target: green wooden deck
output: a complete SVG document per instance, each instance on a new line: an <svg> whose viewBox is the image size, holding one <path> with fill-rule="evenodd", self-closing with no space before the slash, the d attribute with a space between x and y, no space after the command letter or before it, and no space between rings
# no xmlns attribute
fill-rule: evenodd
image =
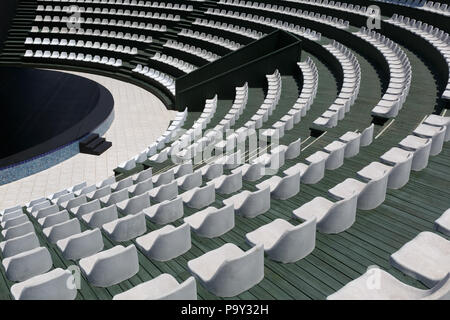
<svg viewBox="0 0 450 320"><path fill-rule="evenodd" d="M376 265L386 270L403 282L421 288L425 288L423 284L393 268L389 262L389 256L422 231L433 231L433 223L450 205L450 143L446 142L440 155L430 157L428 167L419 172L411 172L409 183L399 190L388 190L385 202L376 209L367 211L358 210L356 221L353 226L344 232L334 235L317 232L316 247L311 254L295 263L283 264L265 258L265 277L259 284L232 299L323 299L366 271L369 266ZM192 248L186 253L168 262L159 262L149 259L139 251L140 272L125 282L106 288L93 287L83 278L77 299L111 299L114 295L155 277L162 273L170 273L180 282L190 276L187 266L188 261L230 242L246 250L250 248L245 241L245 234L278 218L283 218L296 225L302 222L292 218L292 211L317 196L327 197L327 190L349 177L355 177L356 172L371 162L378 160L381 155L413 131L424 118L435 111L437 88L432 74L422 61L413 53L404 48L410 60L413 73L410 92L403 108L395 119L375 127L374 140L370 146L362 148L357 156L345 160L344 165L336 170L326 172L325 176L319 183L311 185L302 184L299 194L287 200L271 200L271 210L251 220L237 216L235 228L224 235L213 239L201 238L192 232ZM279 173L296 162L301 161L348 131L361 131L371 124L370 111L381 97L381 86L375 69L362 57L355 52L361 67L361 86L358 99L344 119L337 126L318 138L310 137L310 125L335 99L337 91L336 82L327 67L312 55L319 72L319 86L317 96L307 116L281 139L280 143L287 144L301 136L303 142L301 155L298 159L288 160ZM282 76L283 88L279 105L264 127L270 126L290 109L297 97L299 89L296 79L289 76ZM240 119L235 123L235 128L242 126L259 107L264 99L263 88L250 88L248 105ZM65 268L76 263L64 259L56 246L47 242L38 223L32 219L42 246L47 246L50 250L55 268ZM0 267L0 299L11 299L10 288L13 283L6 279L4 268ZM231 107L232 101L219 100L216 114L208 127L214 127ZM210 293L197 283L199 299L220 299ZM174 165L168 161L162 164L155 164L153 172L164 171ZM190 113L184 128L189 128L200 113ZM264 177L255 183L244 182L243 189L253 190ZM105 250L118 244L104 236ZM216 194L215 207L222 206L223 196ZM153 223L147 222L148 232L158 229ZM193 214L195 210L185 207L185 217ZM309 52L303 52L302 61L308 56ZM179 226L183 221L178 221L173 224ZM128 245L134 241L119 244Z"/></svg>

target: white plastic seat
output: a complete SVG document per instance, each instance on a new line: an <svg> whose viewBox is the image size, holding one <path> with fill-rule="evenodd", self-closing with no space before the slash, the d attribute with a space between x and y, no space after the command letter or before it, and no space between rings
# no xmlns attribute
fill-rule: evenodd
<svg viewBox="0 0 450 320"><path fill-rule="evenodd" d="M343 232L352 226L356 219L357 199L357 194L355 191L353 195L335 202L334 202L322 197L316 197L293 211L294 217L308 221L314 219L317 221L317 229L321 232L331 234Z"/></svg>
<svg viewBox="0 0 450 320"><path fill-rule="evenodd" d="M60 203L59 205L67 210L69 210L73 208L75 208L87 203L88 201L86 194L82 194L84 195L80 195L77 197L72 199L65 202Z"/></svg>
<svg viewBox="0 0 450 320"><path fill-rule="evenodd" d="M188 217L184 218L184 221L189 224L192 230L199 235L203 237L210 238L218 237L222 235L235 227L235 218L234 209L233 205L228 205L218 209L214 207L208 207Z"/></svg>
<svg viewBox="0 0 450 320"><path fill-rule="evenodd" d="M360 145L361 135L362 134L349 131L340 137L339 140L345 143L346 143L345 152L345 158L349 158L354 156L358 154L359 153Z"/></svg>
<svg viewBox="0 0 450 320"><path fill-rule="evenodd" d="M363 147L370 145L372 143L374 130L374 124L372 123L369 127L365 128L361 134L360 142L360 146Z"/></svg>
<svg viewBox="0 0 450 320"><path fill-rule="evenodd" d="M129 199L129 194L127 189L124 189L110 194L99 199L103 206L110 206L115 204L120 203Z"/></svg>
<svg viewBox="0 0 450 320"><path fill-rule="evenodd" d="M358 172L358 175L368 182L363 182L350 178L345 180L328 191L330 194L338 199L345 199L353 196L354 191L358 194L357 207L363 210L370 210L379 206L385 199L388 179L391 167L378 162L373 162Z"/></svg>
<svg viewBox="0 0 450 320"><path fill-rule="evenodd" d="M75 234L66 238L57 241L57 246L61 251L65 259L72 260L77 260L94 254L102 250L104 245L101 233L99 229L95 228L94 230L87 230L81 233Z"/></svg>
<svg viewBox="0 0 450 320"><path fill-rule="evenodd" d="M59 208L59 206L55 204L36 211L32 211L32 215L37 219L43 218L47 216L48 215L56 213L60 211Z"/></svg>
<svg viewBox="0 0 450 320"><path fill-rule="evenodd" d="M77 295L77 289L75 285L71 286L66 285L71 282L71 279L74 279L71 271L58 268L43 274L38 275L27 280L13 285L11 288L11 293L16 300L74 300Z"/></svg>
<svg viewBox="0 0 450 320"><path fill-rule="evenodd" d="M178 188L177 181L175 180L167 184L161 185L149 191L149 195L151 200L157 202L161 202L167 200L171 200L177 197L178 195Z"/></svg>
<svg viewBox="0 0 450 320"><path fill-rule="evenodd" d="M442 151L443 144L445 139L446 130L446 126L438 127L425 124L420 124L413 132L413 134L419 137L424 138L432 138L432 143L430 153L430 155L434 156L438 154Z"/></svg>
<svg viewBox="0 0 450 320"><path fill-rule="evenodd" d="M166 273L160 275L153 279L140 284L126 291L114 296L112 300L197 300L197 290L195 278L191 277L179 284L174 277Z"/></svg>
<svg viewBox="0 0 450 320"><path fill-rule="evenodd" d="M167 184L173 181L175 176L174 174L174 170L172 169L163 173L153 176L153 181L154 187L157 187L164 184Z"/></svg>
<svg viewBox="0 0 450 320"><path fill-rule="evenodd" d="M148 178L148 179L131 186L128 189L128 191L133 197L136 196L140 195L146 192L151 190L153 187L153 185L152 178Z"/></svg>
<svg viewBox="0 0 450 320"><path fill-rule="evenodd" d="M79 220L77 218L73 218L73 219L57 224L47 228L44 228L43 231L44 234L51 243L55 243L59 240L66 238L72 235L80 233L81 231Z"/></svg>
<svg viewBox="0 0 450 320"><path fill-rule="evenodd" d="M257 162L255 163L251 163L253 164L246 163L232 170L233 173L237 173L239 171L243 172L242 173L242 179L246 180L247 181L254 181L258 180L264 175L265 171L263 164L261 162Z"/></svg>
<svg viewBox="0 0 450 320"><path fill-rule="evenodd" d="M178 178L183 176L187 174L193 173L193 169L192 162L188 162L188 163L181 164L174 168L174 174L176 178Z"/></svg>
<svg viewBox="0 0 450 320"><path fill-rule="evenodd" d="M115 192L119 191L123 189L131 187L133 184L133 180L132 176L130 176L115 183L111 185L111 189Z"/></svg>
<svg viewBox="0 0 450 320"><path fill-rule="evenodd" d="M97 199L92 201L81 205L82 206L76 207L71 209L71 212L75 214L78 218L80 218L84 215L95 211L101 209L101 205L99 199Z"/></svg>
<svg viewBox="0 0 450 320"><path fill-rule="evenodd" d="M324 150L329 153L329 157L327 159L325 163L325 168L329 170L333 170L338 168L343 165L346 145L345 143L336 140L324 147Z"/></svg>
<svg viewBox="0 0 450 320"><path fill-rule="evenodd" d="M222 175L223 173L223 164L219 163L211 163L213 164L208 164L200 168L203 177L207 180L211 180Z"/></svg>
<svg viewBox="0 0 450 320"><path fill-rule="evenodd" d="M160 203L152 205L148 208L144 209L143 211L148 219L154 223L159 224L166 224L177 220L183 217L184 212L183 203L181 196L179 196L172 200L166 200Z"/></svg>
<svg viewBox="0 0 450 320"><path fill-rule="evenodd" d="M295 262L309 255L315 249L316 227L316 220L314 219L309 220L295 227L287 221L282 219L275 219L275 220L251 232L246 234L246 240L253 246L263 245L265 252L271 259L285 263L290 263Z"/></svg>
<svg viewBox="0 0 450 320"><path fill-rule="evenodd" d="M328 153L321 151L317 151L305 159L309 164L298 163L282 172L287 175L291 175L297 172L300 172L300 178L302 183L309 184L314 184L320 181L324 177L326 160L328 159L329 155Z"/></svg>
<svg viewBox="0 0 450 320"><path fill-rule="evenodd" d="M133 183L135 184L146 180L150 178L152 178L152 167L149 168L138 173L133 176Z"/></svg>
<svg viewBox="0 0 450 320"><path fill-rule="evenodd" d="M4 259L8 257L13 256L20 253L34 249L39 247L39 240L34 232L30 232L22 236L0 242L0 248L2 255Z"/></svg>
<svg viewBox="0 0 450 320"><path fill-rule="evenodd" d="M24 281L39 274L44 273L51 269L52 265L52 260L49 252L46 247L39 247L22 252L4 259L2 260L2 264L5 270L6 276L10 281Z"/></svg>
<svg viewBox="0 0 450 320"><path fill-rule="evenodd" d="M108 287L117 284L134 276L139 270L139 262L136 248L133 244L126 247L119 245L112 248L82 259L79 261L79 265L82 271L86 276L90 284L99 287Z"/></svg>
<svg viewBox="0 0 450 320"><path fill-rule="evenodd" d="M135 238L145 233L146 231L146 224L144 212L140 212L135 214L131 214L104 224L103 224L102 228L104 232L108 235L108 237L117 242L127 241Z"/></svg>
<svg viewBox="0 0 450 320"><path fill-rule="evenodd" d="M190 271L200 282L205 288L216 296L225 297L233 297L249 289L259 283L264 277L264 250L262 245L257 246L245 252L235 245L228 243L219 248L211 251L195 259L188 261L188 267Z"/></svg>
<svg viewBox="0 0 450 320"><path fill-rule="evenodd" d="M116 205L113 205L106 207L88 214L82 216L82 219L92 228L101 228L104 224L112 221L118 219L118 214Z"/></svg>
<svg viewBox="0 0 450 320"><path fill-rule="evenodd" d="M265 187L267 188L253 192L245 190L240 193L229 198L223 200L224 205L234 205L235 213L241 216L249 218L253 218L268 211L270 208L270 187Z"/></svg>
<svg viewBox="0 0 450 320"><path fill-rule="evenodd" d="M136 239L137 246L144 252L147 257L160 261L167 261L177 257L188 251L191 247L191 239L189 224L185 223L177 228L171 225L167 225L155 231L149 233Z"/></svg>
<svg viewBox="0 0 450 320"><path fill-rule="evenodd" d="M450 241L441 236L431 232L426 231L420 233L413 239L404 245L397 251L391 255L390 260L391 265L408 275L420 281L430 288L436 285L446 277L450 271Z"/></svg>
<svg viewBox="0 0 450 320"><path fill-rule="evenodd" d="M202 176L201 171L196 171L192 173L187 173L184 175L178 178L177 181L178 187L184 190L188 190L192 189L196 187L200 187L202 183Z"/></svg>
<svg viewBox="0 0 450 320"><path fill-rule="evenodd" d="M409 180L413 157L413 152L408 151L395 147L393 147L381 156L380 158L383 163L393 166L392 170L389 174L388 183L388 188L398 189L404 186Z"/></svg>
<svg viewBox="0 0 450 320"><path fill-rule="evenodd" d="M67 210L62 210L57 213L50 215L47 216L38 220L38 223L44 228L50 227L56 224L64 222L69 220L70 218L68 213Z"/></svg>
<svg viewBox="0 0 450 320"><path fill-rule="evenodd" d="M22 213L15 217L16 218L7 219L1 223L1 226L4 230L27 222L29 221L28 216Z"/></svg>
<svg viewBox="0 0 450 320"><path fill-rule="evenodd" d="M241 189L242 187L242 173L240 170L229 175L222 175L210 181L208 184L213 184L215 188L216 192L220 193L221 194L230 194L235 192Z"/></svg>
<svg viewBox="0 0 450 320"><path fill-rule="evenodd" d="M422 170L427 167L432 143L432 139L428 138L421 138L413 135L409 135L399 142L399 146L403 149L414 152L412 161L411 170L418 171Z"/></svg>
<svg viewBox="0 0 450 320"><path fill-rule="evenodd" d="M200 209L210 204L215 201L215 190L214 185L207 185L203 187L197 187L188 191L184 192L181 196L184 204L192 208Z"/></svg>
<svg viewBox="0 0 450 320"><path fill-rule="evenodd" d="M450 117L445 117L437 115L431 114L433 115L430 115L425 119L423 123L426 124L434 126L441 127L445 126L446 128L446 133L444 139L444 141L449 141L450 139Z"/></svg>
<svg viewBox="0 0 450 320"><path fill-rule="evenodd" d="M298 139L292 142L288 145L286 150L285 153L285 158L288 159L293 159L297 158L300 154L301 146L301 138L298 138Z"/></svg>
<svg viewBox="0 0 450 320"><path fill-rule="evenodd" d="M34 232L34 228L32 223L29 221L22 224L17 225L1 231L4 238L4 240L9 240L18 237L22 236L31 232Z"/></svg>
<svg viewBox="0 0 450 320"><path fill-rule="evenodd" d="M271 197L275 199L279 199L284 200L292 197L296 195L300 190L300 170L293 173L285 176L284 177L274 176L256 185L257 188L261 190L267 187L271 188L270 189Z"/></svg>
<svg viewBox="0 0 450 320"><path fill-rule="evenodd" d="M150 207L150 200L149 193L147 192L141 195L116 203L117 208L122 214L126 215L135 214L140 212L145 209L145 208Z"/></svg>

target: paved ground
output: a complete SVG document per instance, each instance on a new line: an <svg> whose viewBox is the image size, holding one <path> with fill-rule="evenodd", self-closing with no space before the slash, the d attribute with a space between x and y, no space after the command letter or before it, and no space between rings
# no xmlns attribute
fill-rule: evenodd
<svg viewBox="0 0 450 320"><path fill-rule="evenodd" d="M85 73L70 72L94 80L106 87L113 95L115 102L115 118L110 128L105 134L105 138L112 143L112 147L100 156L96 156L84 154L79 154L57 165L33 175L5 185L0 186L0 209L7 208L19 204L23 204L33 199L50 194L78 183L85 181L89 184L95 183L110 176L118 165L132 157L156 140L167 128L170 120L174 118L176 112L167 110L163 103L155 96L141 88L131 84L107 77Z"/></svg>

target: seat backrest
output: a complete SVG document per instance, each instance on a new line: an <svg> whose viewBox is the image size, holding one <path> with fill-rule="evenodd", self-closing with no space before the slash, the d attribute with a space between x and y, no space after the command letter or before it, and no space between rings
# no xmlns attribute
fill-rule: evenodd
<svg viewBox="0 0 450 320"><path fill-rule="evenodd" d="M93 278L97 278L101 279L104 278L113 277L118 274L121 274L129 269L133 268L137 269L139 268L137 252L136 248L133 244L126 247L119 245L114 247L106 252L104 251L97 254L95 262L90 275Z"/></svg>
<svg viewBox="0 0 450 320"><path fill-rule="evenodd" d="M357 198L358 194L354 189L352 196L341 200L334 203L330 209L318 224L320 231L327 233L338 233L343 231L351 226L354 222L356 218Z"/></svg>
<svg viewBox="0 0 450 320"><path fill-rule="evenodd" d="M316 231L316 218L303 222L303 223L288 230L282 235L270 250L273 252L277 251L277 259L281 261L285 259L290 259L285 261L287 262L295 261L304 257L313 251L315 247ZM295 257L291 256L287 256L293 251L288 249L295 248Z"/></svg>
<svg viewBox="0 0 450 320"><path fill-rule="evenodd" d="M252 248L238 256L232 259L224 260L212 278L211 282L214 282L217 287L241 287L241 282L245 282L249 278L251 279L259 276L264 275L264 249L263 245L259 245Z"/></svg>

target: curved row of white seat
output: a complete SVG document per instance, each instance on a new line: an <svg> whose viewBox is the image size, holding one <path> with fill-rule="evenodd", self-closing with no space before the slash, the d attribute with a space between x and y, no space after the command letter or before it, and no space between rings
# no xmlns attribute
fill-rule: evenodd
<svg viewBox="0 0 450 320"><path fill-rule="evenodd" d="M338 120L342 120L345 116L345 113L349 112L351 107L354 103L359 93L361 74L359 63L356 57L348 48L333 40L333 43L322 46L335 56L341 65L343 72L343 81L341 89L337 97L331 106L319 117L313 122L315 125L330 128L337 126Z"/></svg>
<svg viewBox="0 0 450 320"><path fill-rule="evenodd" d="M91 49L97 49L111 51L119 52L119 53L135 55L138 53L138 49L135 47L130 48L129 46L115 45L117 44L102 42L104 43L96 42L92 43L91 41L87 41L72 39L66 40L68 39L48 38L44 38L42 39L38 37L35 38L27 37L24 43L27 45L28 44L48 46L63 46L84 48Z"/></svg>
<svg viewBox="0 0 450 320"><path fill-rule="evenodd" d="M389 84L387 89L382 98L372 110L372 115L385 118L389 118L396 117L404 102L409 92L411 81L411 66L408 58L405 52L400 47L400 46L388 38L374 31L370 31L363 26L359 31L354 33L354 34L370 43L374 46L381 52L388 63L390 72Z"/></svg>
<svg viewBox="0 0 450 320"><path fill-rule="evenodd" d="M255 23L261 24L288 31L315 41L319 41L321 37L321 34L313 30L291 23L267 17L260 16L249 14L242 13L230 11L222 13L222 11L218 12L219 8L212 11L212 8L208 13L213 15L226 16L236 19L251 21Z"/></svg>
<svg viewBox="0 0 450 320"><path fill-rule="evenodd" d="M317 21L322 23L327 24L340 29L347 29L349 25L349 22L338 18L325 15L321 15L320 13L309 12L305 10L298 9L276 5L267 4L259 2L255 2L240 0L242 1L234 0L220 0L219 4L237 6L256 9L261 10L272 12L276 12L282 14L298 17L305 19ZM215 9L215 12L220 11L220 9Z"/></svg>
<svg viewBox="0 0 450 320"><path fill-rule="evenodd" d="M189 73L197 69L197 67L191 64L180 59L169 56L165 54L161 54L160 52L156 52L152 57L151 59L170 65L186 73Z"/></svg>
<svg viewBox="0 0 450 320"><path fill-rule="evenodd" d="M268 84L268 89L264 100L261 106L251 118L243 125L249 130L253 130L261 128L276 107L279 101L281 93L282 83L281 79L281 75L277 69L273 74L266 75L267 80Z"/></svg>
<svg viewBox="0 0 450 320"><path fill-rule="evenodd" d="M243 112L247 104L248 98L248 83L244 83L243 87L235 87L236 93L233 104L227 113L214 128L210 128L203 137L200 137L201 133L199 130L198 134L183 137L178 141L172 145L171 154L172 160L176 162L178 161L189 160L193 158L198 152L202 152L202 150L205 154L207 149L212 154L213 150L217 154L219 150L221 154L225 151L235 147L236 141L240 138L239 132L237 132L227 135L227 130L232 128ZM204 154L208 159L202 159L202 163L196 163L196 166L200 166L214 157L210 157ZM193 139L195 141L191 143Z"/></svg>
<svg viewBox="0 0 450 320"><path fill-rule="evenodd" d="M185 160L190 160L198 150L202 150L209 142L208 137L201 137L203 131L211 121L215 113L217 106L217 94L211 99L207 99L205 102L205 106L201 114L187 131L171 144L168 154L171 156L173 162L176 163L182 162Z"/></svg>
<svg viewBox="0 0 450 320"><path fill-rule="evenodd" d="M163 32L167 31L167 26L163 25L148 23L126 20L125 21L112 19L88 18L80 17L76 19L68 20L70 19L66 16L61 17L57 16L51 17L49 16L45 16L49 18L42 20L36 20L34 21L57 23L66 23L70 25L90 25L88 24L97 25L106 25L118 27L131 28L144 30L148 30L159 31ZM66 30L73 29L74 34L76 32L76 28L66 27L60 27L61 33L67 33ZM30 32L38 32L38 26L33 26ZM44 29L49 27L43 27Z"/></svg>
<svg viewBox="0 0 450 320"><path fill-rule="evenodd" d="M64 12L69 14L80 13L90 13L98 15L111 15L132 17L139 18L160 19L162 20L179 21L181 20L180 15L176 15L156 12L153 13L148 11L127 10L110 8L111 9L96 7L68 6L60 7L56 5L53 9L51 6L47 6L50 10L44 9L44 13L55 12ZM37 15L34 21L50 21L51 18L48 14L43 17L41 15ZM53 22L55 17L53 16Z"/></svg>
<svg viewBox="0 0 450 320"><path fill-rule="evenodd" d="M327 8L331 8L334 10L338 10L350 12L361 15L367 16L371 13L367 10L367 7L365 6L356 5L352 4L342 3L338 1L318 0L283 0L286 2L301 3L316 6Z"/></svg>
<svg viewBox="0 0 450 320"><path fill-rule="evenodd" d="M101 31L98 29L86 29L80 28L79 29L71 28L73 29L61 28L66 30L61 30L57 27L53 27L51 31L48 27L43 27L40 32L39 29L32 31L34 33L38 33L38 32L42 33L63 34L70 34L91 36L95 36L101 38L124 39L124 40L135 41L142 43L152 43L152 36L147 36L142 34L140 35L135 33L131 34L132 33L127 33L112 31L105 30Z"/></svg>
<svg viewBox="0 0 450 320"><path fill-rule="evenodd" d="M99 63L116 67L120 67L122 64L122 60L114 58L109 58L105 56L101 57L99 55L95 55L79 53L61 51L63 52L55 51L45 51L37 50L33 52L32 50L26 50L24 57L42 58L46 58L66 60L71 60L82 61L92 63Z"/></svg>
<svg viewBox="0 0 450 320"><path fill-rule="evenodd" d="M210 62L217 60L220 56L204 49L187 44L182 43L175 40L171 40L169 39L163 46L186 52L204 59Z"/></svg>
<svg viewBox="0 0 450 320"><path fill-rule="evenodd" d="M204 26L209 28L213 28L222 30L238 34L240 34L253 39L257 39L261 38L264 34L261 32L247 28L243 27L239 27L238 25L229 24L217 21L211 20L206 19L196 18L193 24L196 25Z"/></svg>
<svg viewBox="0 0 450 320"><path fill-rule="evenodd" d="M72 34L92 36L110 38L120 39L150 43L152 42L152 36L141 35L134 33L133 34L126 32L125 33L121 32L112 31L96 29L72 28L68 29L67 27L54 27L50 30L49 26L43 26L41 29L37 26L32 26L30 32L35 33L43 33L68 34ZM148 30L156 31L160 31L159 25L155 25L155 28L149 29Z"/></svg>
<svg viewBox="0 0 450 320"><path fill-rule="evenodd" d="M226 48L230 50L234 51L240 48L241 46L239 43L232 41L228 39L224 39L223 37L219 37L215 35L207 34L203 32L195 31L188 29L183 28L178 34L184 36L208 42L211 42L215 44Z"/></svg>
<svg viewBox="0 0 450 320"><path fill-rule="evenodd" d="M450 99L450 38L448 33L444 31L422 22L395 14L389 19L385 20L385 21L408 30L418 35L434 46L441 54L447 62L449 73L449 78L445 90L442 95L442 98L446 99Z"/></svg>
<svg viewBox="0 0 450 320"><path fill-rule="evenodd" d="M439 14L447 16L450 16L450 8L449 4L430 1L420 0L377 0L375 1L390 3L403 6L411 7L422 10L429 11L433 13Z"/></svg>
<svg viewBox="0 0 450 320"><path fill-rule="evenodd" d="M385 199L387 188L398 189L404 186L409 180L411 170L416 171L422 170L427 166L429 156L440 154L444 141L450 141L447 130L450 123L450 117L443 117L435 115L431 115L413 131L413 135L408 136L398 143L398 147L393 147L380 156L380 162L374 161L362 169L357 174L359 181L350 177L329 190L330 196L338 200L336 203L322 197L317 197L294 211L294 216L303 220L316 219L318 229L325 233L338 233L346 230L354 223L356 215L356 209L370 210L379 206ZM360 145L368 145L364 134L356 134L349 132L353 135L353 139L347 134L341 137L340 141L331 143L324 149L331 154L328 159L339 157L337 144L346 141L347 145L342 148L342 158L356 155ZM334 168L334 161L325 164L326 168L330 164ZM370 134L370 142L373 135L373 130Z"/></svg>
<svg viewBox="0 0 450 320"><path fill-rule="evenodd" d="M139 64L131 71L140 73L150 78L151 78L160 83L164 86L174 95L175 95L175 79L171 76L162 72L153 69L146 66L141 66L143 65Z"/></svg>
<svg viewBox="0 0 450 320"><path fill-rule="evenodd" d="M174 10L189 11L193 11L193 6L184 4L160 2L128 0L106 0L108 1L102 0L37 0L40 1L46 2L50 1L63 3L80 4L101 4L116 5L131 6L153 8L157 8ZM52 6L46 5L44 8L44 5L38 5L37 10L44 10L49 11L48 8Z"/></svg>

